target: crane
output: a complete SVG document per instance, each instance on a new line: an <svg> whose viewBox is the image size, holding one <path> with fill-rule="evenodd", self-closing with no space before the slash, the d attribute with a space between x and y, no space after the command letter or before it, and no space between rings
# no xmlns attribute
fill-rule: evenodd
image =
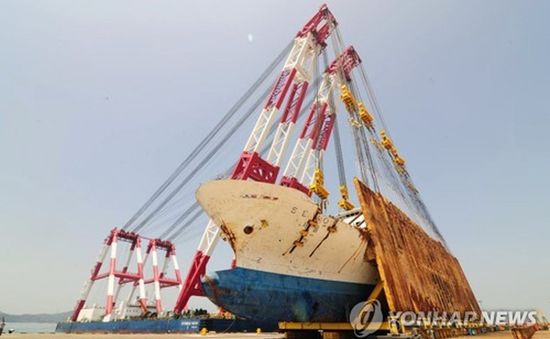
<svg viewBox="0 0 550 339"><path fill-rule="evenodd" d="M203 296L200 278L205 274L208 262L221 236L220 229L212 220L208 221L185 277L180 274L173 243L202 213L197 202L191 204L162 234L160 238L147 238L139 234L150 228L154 220L174 203L174 199L197 173L201 172L219 150L258 109L259 115L238 159L222 176L235 180L249 180L285 186L298 190L318 201L320 210L326 208L329 192L325 185L324 158L330 139L333 135L338 173L340 198L336 206L345 211L355 210L347 189L342 143L338 125L336 91L345 108L355 148L356 163L362 180L367 184L369 179L374 191L380 191L379 172L387 177L390 188L396 190L407 204L444 243L407 171L405 163L386 127L360 57L353 47L344 48L337 21L326 5L322 5L312 18L301 28L293 39L227 113L122 228L113 230L105 241L99 257L77 303L71 319L76 320L96 280L108 278L108 285L105 321L110 319L117 298L123 285L132 284L132 289L127 299L128 304L138 289L138 303L145 314L148 310L145 286L149 284L154 286L155 307L157 314L163 312L160 294L160 288L176 286L180 289L173 311L178 315L186 308L191 296ZM221 131L229 122L283 60L282 68L275 81L220 138ZM123 269L116 269L118 240L131 243ZM284 160L300 116L306 117L285 167ZM364 102L354 72L359 69L364 92L369 100ZM152 261L152 278L146 278L143 271L150 257ZM165 272L170 261L174 267L176 278L166 278ZM334 49L335 59L329 64L327 60L327 47L329 43ZM149 244L143 259L141 250L141 239L149 239ZM166 251L164 265L159 265L157 249ZM98 273L105 260L110 260L108 273ZM132 257L137 263L137 273L128 273ZM319 76L319 58L322 54L325 68L323 74ZM182 173L195 161L195 166L182 178ZM212 148L200 159L207 146ZM382 130L378 133L376 124L381 124ZM310 103L305 98L314 93ZM284 170L279 180L279 173L281 166Z"/></svg>
<svg viewBox="0 0 550 339"><path fill-rule="evenodd" d="M350 71L362 61L351 45L331 63L324 73L322 82L315 101L311 108L310 112L295 146L281 180L281 185L297 189L309 195L314 192L322 199L327 199L328 192L324 185L324 174L319 165L328 144L336 119L336 113L333 95L335 89L344 81L349 78ZM348 198L345 198L347 208L349 203Z"/></svg>
<svg viewBox="0 0 550 339"><path fill-rule="evenodd" d="M322 5L318 11L304 26L297 34L284 66L271 91L251 133L230 178L236 180L245 180L249 179L262 182L275 183L278 174L280 162L285 151L304 99L306 91L311 80L316 66L316 59L319 54L326 46L325 42L337 25L336 20L326 5ZM205 274L207 264L220 236L220 229L213 221L209 220L196 251L174 308L174 313L180 313L186 308L190 297L203 295L199 278ZM274 139L265 160L260 154L260 150L265 142L270 129L286 98L287 100L285 108L275 132Z"/></svg>

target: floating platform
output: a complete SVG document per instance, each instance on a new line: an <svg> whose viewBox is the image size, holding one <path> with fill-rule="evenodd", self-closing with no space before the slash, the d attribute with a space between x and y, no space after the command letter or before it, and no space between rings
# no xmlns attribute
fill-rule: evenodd
<svg viewBox="0 0 550 339"><path fill-rule="evenodd" d="M192 318L188 319L159 319L137 320L124 320L105 322L100 321L88 322L59 322L56 327L56 332L61 333L198 333L205 327L208 331L223 332L256 332L257 327L264 331L277 331L277 324L241 319L224 319L210 318L206 319L198 318Z"/></svg>

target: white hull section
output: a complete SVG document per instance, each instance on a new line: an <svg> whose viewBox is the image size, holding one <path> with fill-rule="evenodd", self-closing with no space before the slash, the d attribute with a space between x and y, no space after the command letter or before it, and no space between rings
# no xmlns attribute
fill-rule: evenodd
<svg viewBox="0 0 550 339"><path fill-rule="evenodd" d="M201 185L196 194L198 201L212 220L221 227L224 236L230 243L235 253L237 267L300 277L374 285L378 280L378 274L375 268L367 262L365 257L367 242L356 227L334 217L316 214L318 208L307 195L297 190L282 186L251 181L229 180L216 180Z"/></svg>

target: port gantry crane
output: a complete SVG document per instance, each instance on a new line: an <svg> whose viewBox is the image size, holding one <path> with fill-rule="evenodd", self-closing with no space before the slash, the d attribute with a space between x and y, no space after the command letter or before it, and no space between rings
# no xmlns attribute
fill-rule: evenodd
<svg viewBox="0 0 550 339"><path fill-rule="evenodd" d="M378 172L383 172L391 187L444 245L444 240L432 220L415 187L405 166L405 161L400 155L388 132L359 56L353 47L344 48L337 22L327 6L323 5L298 33L292 42L277 56L260 77L145 203L122 228L112 230L106 240L90 276L86 282L71 318L76 321L96 280L108 279L106 310L104 321L111 320L114 307L122 286L131 284L132 288L126 300L125 306L129 305L138 289L138 305L145 314L152 308L158 315L163 312L160 293L161 288L177 286L180 291L172 312L179 314L185 310L191 296L203 296L200 278L204 275L211 255L221 236L219 227L209 219L185 278L181 276L175 253L174 241L203 213L196 201L157 238L148 238L138 235L161 213L181 190L210 160L247 119L264 103L259 116L237 162L221 176L236 180L251 180L275 184L295 126L303 114L306 118L278 184L298 190L317 200L320 210L325 208L329 192L324 183L323 156L333 134L339 182L340 199L337 204L343 211L356 211L349 197L334 98L337 91L346 110L355 148L359 177L376 191L380 191ZM272 87L266 90L201 161L170 191L179 176L215 138L229 121L275 69L286 55L286 60ZM362 99L352 72L358 68L370 107L378 118L383 130L378 134L374 125L374 119ZM128 256L122 269L117 269L117 241L129 242L130 246ZM153 285L155 304L148 306L145 285ZM146 278L144 272L149 257L153 257L151 278ZM328 64L326 50L329 40L336 58ZM110 249L109 267L107 273L99 273ZM317 73L321 54L326 68L321 77ZM166 252L164 264L160 267L157 248ZM149 240L145 257L142 257L141 244L143 239ZM137 268L137 273L129 273L129 265L134 256ZM168 278L166 272L170 262L174 269L174 278ZM314 97L304 106L305 99L311 92Z"/></svg>

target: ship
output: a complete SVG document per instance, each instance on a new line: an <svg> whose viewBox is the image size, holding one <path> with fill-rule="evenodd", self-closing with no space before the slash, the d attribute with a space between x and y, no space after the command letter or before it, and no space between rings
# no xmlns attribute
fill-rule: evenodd
<svg viewBox="0 0 550 339"><path fill-rule="evenodd" d="M295 189L279 185L250 181L216 180L202 184L196 192L196 198L209 217L220 226L223 236L230 244L235 256L235 268L208 273L203 279L203 290L210 301L239 316L267 321L344 321L355 304L366 299L379 279L376 268L365 257L368 244L364 235L364 218L360 210L356 209L334 216L319 214L319 207L307 194Z"/></svg>
<svg viewBox="0 0 550 339"><path fill-rule="evenodd" d="M121 229L112 229L77 303L70 322L58 325L59 332L195 332L204 326L216 330L228 325L225 320L181 319L191 296L205 296L222 310L232 313L231 325L237 330L255 328L276 329L279 322L349 322L355 307L383 289L387 293L395 293L396 286L410 294L411 305L397 309L393 298L387 309L409 310L418 306L418 297L436 294L437 298L424 298L423 307L445 309L450 304L438 305L452 296L468 310L475 309L475 299L458 264L448 266L447 262L455 263L412 181L401 156L389 135L360 58L353 46L344 47L334 17L325 4L298 33L294 40L268 68L267 75L288 51L288 56L265 101L259 100L219 138L217 143L179 183L175 181L246 100L240 100L167 180ZM203 182L196 191L196 199L158 239L137 234L167 209L180 203L169 204L194 175L202 169L262 102L265 103L239 158L220 179ZM181 278L172 243L204 212L209 219L185 279ZM107 302L98 319L83 321L79 317L94 281L108 278ZM339 179L337 211L324 180L324 157L332 135ZM230 245L234 258L231 269L207 271L206 266L220 237ZM133 286L127 300L131 300L135 290L139 287L137 316L116 316L115 307L121 285ZM357 171L353 175L361 208L355 207L347 190L343 145L354 145L354 161ZM119 238L130 243L128 259L136 255L137 273L128 273L128 262L122 270L116 270L117 242ZM161 305L160 288L179 287L179 294L172 312L166 312ZM149 239L147 254L151 251L153 278L145 279L143 267L146 260L141 255L141 239ZM445 271L445 284L432 276L420 279L412 270L431 272ZM341 142L337 118L348 121L348 144ZM149 312L145 284L154 286L154 313ZM166 275L167 258L172 258L176 279L169 279ZM156 250L162 243L166 252L164 265L159 265ZM330 36L335 58L329 64L326 48ZM111 254L108 273L99 272L109 250ZM407 246L416 240L425 244L422 252ZM253 93L267 77L263 75L246 94ZM325 70L321 75L316 63L322 54ZM300 123L302 127L297 138L293 139L293 128ZM436 249L437 258L450 259L438 261L429 260ZM335 100L339 93L344 109L339 108ZM364 203L369 195L378 205ZM153 313L157 320L143 319L149 313ZM424 253L420 262L415 259L416 253ZM362 83L358 82L353 72L359 73ZM385 218L374 218L381 212ZM302 106L308 96L310 103ZM294 142L292 152L286 152Z"/></svg>
<svg viewBox="0 0 550 339"><path fill-rule="evenodd" d="M389 135L363 68L361 59L352 45L340 51L326 67L292 151L285 155L299 111L298 89L308 80L306 68L324 46L317 31L312 41L310 35L298 35L293 49L256 123L231 175L226 178L205 182L196 190L196 200L233 250L234 264L231 269L208 272L201 280L202 291L213 303L241 317L272 322L347 322L353 309L358 303L366 301L381 279L378 267L369 255L373 250L369 237L368 226L362 208L355 208L347 189L343 150L337 120L346 118L355 153L354 162L359 170L354 176L383 198L385 202L396 200L396 206L404 207L402 215L432 229L437 239L439 234L407 171L404 160ZM332 137L334 144L339 182L338 210L328 209L334 201L324 181L324 154ZM361 99L361 92L353 71L361 71L363 91L369 98L369 108ZM278 112L284 112L270 140L267 136ZM328 19L327 30L334 30L337 42L342 40L332 20ZM339 95L344 109L340 108L335 99ZM304 52L304 45L309 46L309 52ZM376 130L379 123L383 130Z"/></svg>

